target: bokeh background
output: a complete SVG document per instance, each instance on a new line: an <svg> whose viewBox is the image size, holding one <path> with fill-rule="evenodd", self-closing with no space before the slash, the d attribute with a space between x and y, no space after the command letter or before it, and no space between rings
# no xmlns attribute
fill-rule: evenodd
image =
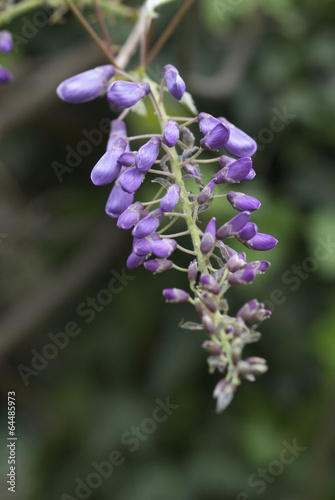
<svg viewBox="0 0 335 500"><path fill-rule="evenodd" d="M127 273L112 301L88 316L78 314L94 299L116 273L122 276L132 239L103 213L109 187L94 187L89 178L92 167L103 153L108 136L60 176L56 176L55 162L65 165L69 148L76 151L88 130L99 129L102 118L115 119L104 98L78 106L62 103L55 95L55 87L66 77L106 62L77 22L62 6L55 14L36 17L37 10L24 14L7 27L16 35L16 51L0 60L14 73L16 81L0 90L0 190L1 318L0 322L1 390L1 498L12 498L7 489L6 408L8 391L16 391L17 419L17 498L24 500L91 498L98 500L327 500L335 499L334 440L335 403L334 384L335 350L335 214L334 210L335 6L332 1L292 0L204 0L196 2L148 70L151 78L158 80L162 67L169 62L177 65L199 110L226 117L257 140L259 148L253 162L258 176L243 188L263 202L254 219L261 229L278 237L279 246L261 257L271 259L272 267L250 287L228 293L232 311L255 296L272 308L274 316L262 325L262 340L248 352L268 359L269 371L254 384L244 382L231 405L222 415L216 415L212 391L219 375L208 375L203 332L180 329L180 320L197 320L190 306L165 304L160 291L167 286L185 287L185 278L172 271L155 277L140 268ZM17 367L31 367L32 357L50 342L50 335L77 329L77 335L44 367L22 379ZM78 478L84 482L95 469L91 463L107 461L112 450L119 450L124 460L99 487L75 493ZM114 45L123 43L134 21L107 15ZM167 400L178 407L154 429L147 423L158 402ZM152 38L156 39L182 3L177 1L162 7ZM121 436L142 424L146 430L131 452ZM143 118L131 113L128 122L130 135L143 132ZM291 464L279 462L287 443L299 447ZM223 221L230 211L222 201L207 213ZM85 6L86 17L98 30L92 8ZM143 185L140 199L145 199L152 187ZM116 2L136 8L141 2ZM155 124L150 122L144 126L151 131Z"/></svg>

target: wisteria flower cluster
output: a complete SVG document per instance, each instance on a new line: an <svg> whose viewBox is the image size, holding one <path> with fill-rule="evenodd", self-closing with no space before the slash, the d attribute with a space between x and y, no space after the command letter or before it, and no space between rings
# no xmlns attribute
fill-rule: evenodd
<svg viewBox="0 0 335 500"><path fill-rule="evenodd" d="M231 190L231 185L252 180L256 176L251 157L258 148L254 140L223 117L216 117L204 112L190 118L169 116L164 105L166 89L175 100L181 101L187 88L176 67L170 64L164 67L160 86L145 76L139 80L110 65L105 65L74 76L61 83L57 90L58 96L66 102L79 103L89 101L105 93L110 105L117 110L123 110L117 119L111 121L111 129L106 151L91 171L91 180L96 186L113 184L106 206L107 215L116 219L120 228L132 231L133 243L127 262L128 268L132 269L142 265L151 273L160 273L173 268L186 273L189 285L189 291L171 287L162 291L167 302L188 302L193 305L201 322L185 322L184 328L205 330L207 337L202 346L209 353L208 362L210 372L218 371L223 376L214 389L218 412L224 410L231 401L242 380L255 381L255 376L265 372L267 368L265 360L258 357L242 358L243 349L247 344L257 341L260 335L256 327L271 314L257 299L252 299L241 307L235 316L231 316L225 295L231 287L251 284L258 274L264 273L271 264L265 260L247 262L246 252L237 252L226 243L229 238L235 239L250 250L270 250L278 242L273 236L259 232L256 224L251 221L251 213L259 209L260 201L240 191ZM156 134L128 137L124 119L131 107L147 96L152 100L160 127ZM218 228L214 216L201 228L201 217L216 198L226 198L237 214ZM134 199L141 184L149 177L160 186L154 198L146 201ZM185 253L191 258L187 269L177 265L173 256L177 250ZM206 168L209 163L216 165L216 171L208 183L204 184L201 168ZM199 127L202 138L197 146L192 126ZM141 138L144 142L137 151L133 150L130 143ZM189 236L190 248L181 246L180 238ZM227 186L226 192L217 192L223 185ZM182 220L184 226L180 232L179 224ZM208 159L208 151L213 157Z"/></svg>
<svg viewBox="0 0 335 500"><path fill-rule="evenodd" d="M8 54L13 48L13 44L12 37L10 32L6 30L2 30L1 32L0 30L0 53L4 54ZM11 82L13 78L13 76L11 72L7 69L1 65L0 66L0 84L7 84Z"/></svg>

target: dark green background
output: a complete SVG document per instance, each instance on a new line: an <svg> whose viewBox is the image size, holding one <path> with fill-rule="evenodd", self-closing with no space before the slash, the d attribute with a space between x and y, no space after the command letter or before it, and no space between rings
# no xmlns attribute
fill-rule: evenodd
<svg viewBox="0 0 335 500"><path fill-rule="evenodd" d="M165 305L160 290L168 286L186 287L185 277L173 271L154 277L141 268L131 271L124 289L88 324L77 312L77 307L106 286L113 270L121 274L131 247L131 237L103 214L109 188L92 186L90 171L103 152L107 138L59 181L51 165L56 161L64 164L68 146L76 150L85 130L97 129L102 118L115 118L104 99L77 106L63 103L54 95L57 84L75 73L106 62L70 14L59 25L42 27L16 52L0 59L15 73L15 83L0 90L1 149L0 158L1 275L0 286L2 318L0 339L2 411L1 422L2 498L12 498L6 490L6 391L17 391L17 496L20 500L61 499L64 492L74 496L76 477L85 480L94 470L91 463L105 461L112 450L119 449L125 459L90 497L99 500L331 500L335 497L334 464L335 251L332 245L319 251L320 242L335 242L334 184L335 8L331 1L204 0L195 4L149 69L150 77L157 80L165 63L176 64L192 93L198 110L225 116L256 139L260 147L254 159L256 179L240 188L262 200L262 207L253 218L261 230L279 238L277 248L261 256L272 261L272 267L251 286L229 293L228 298L234 313L244 301L257 297L273 307L273 317L262 325L262 339L247 352L267 358L270 370L254 384L244 382L228 410L216 416L212 390L219 377L207 373L206 354L200 347L205 334L179 329L179 321L197 319L189 305ZM33 348L40 352L49 341L48 334L62 332L70 321L79 324L80 334L70 339L68 346L25 386L17 370L18 365L30 366ZM121 441L121 435L151 416L158 398L163 402L168 397L179 408L132 452ZM294 443L305 449L277 475L269 473L287 443ZM114 44L122 43L132 24L110 18L110 31ZM154 41L181 3L163 6L153 34ZM293 116L281 131L273 129L273 117L286 109ZM223 201L207 213L223 221L231 213ZM132 115L127 124L131 135L143 132L143 119ZM253 480L263 469L269 470L265 489ZM17 36L23 31L22 17L9 27ZM151 189L144 186L139 197L144 200ZM260 254L248 252L249 260L259 258ZM94 23L92 12L87 8L88 19Z"/></svg>

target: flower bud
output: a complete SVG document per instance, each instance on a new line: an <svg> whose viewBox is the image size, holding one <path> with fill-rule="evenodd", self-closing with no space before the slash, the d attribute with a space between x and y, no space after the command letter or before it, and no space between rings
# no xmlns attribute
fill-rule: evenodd
<svg viewBox="0 0 335 500"><path fill-rule="evenodd" d="M267 234L261 233L257 233L255 236L248 241L242 241L242 242L246 247L261 251L269 250L272 249L277 243L279 241L272 236Z"/></svg>
<svg viewBox="0 0 335 500"><path fill-rule="evenodd" d="M258 228L256 224L254 223L248 222L243 228L243 229L238 232L237 238L242 241L247 241L254 237L257 233L258 232Z"/></svg>
<svg viewBox="0 0 335 500"><path fill-rule="evenodd" d="M239 361L237 367L239 374L243 377L250 381L255 381L255 375L260 375L265 373L268 369L265 359L257 357L251 357L244 360Z"/></svg>
<svg viewBox="0 0 335 500"><path fill-rule="evenodd" d="M221 291L219 286L217 282L213 276L206 274L201 274L200 278L200 282L203 287L204 288L210 292L216 294L214 295L218 295Z"/></svg>
<svg viewBox="0 0 335 500"><path fill-rule="evenodd" d="M116 180L106 204L105 210L108 216L113 218L117 218L132 204L135 196L124 191L117 180Z"/></svg>
<svg viewBox="0 0 335 500"><path fill-rule="evenodd" d="M220 170L215 175L216 184L229 183L235 183L239 182L245 178L251 170L252 166L252 159L248 157L244 157L232 162L225 166Z"/></svg>
<svg viewBox="0 0 335 500"><path fill-rule="evenodd" d="M163 258L167 258L173 253L177 246L177 242L173 239L167 238L162 238L164 239L159 239L156 241L152 242L151 247L151 249L153 253L156 257Z"/></svg>
<svg viewBox="0 0 335 500"><path fill-rule="evenodd" d="M213 295L208 292L204 292L202 295L201 299L202 301L210 312L215 313L217 310L217 306L216 301L213 296Z"/></svg>
<svg viewBox="0 0 335 500"><path fill-rule="evenodd" d="M161 145L161 141L159 137L152 137L147 143L140 147L135 159L135 165L140 172L146 172L150 169L157 159Z"/></svg>
<svg viewBox="0 0 335 500"><path fill-rule="evenodd" d="M121 137L121 138L126 139L127 137L127 133L126 124L121 120L112 120L111 122L109 138L108 139L106 150L107 151L113 147L117 139ZM129 144L127 144L126 152L128 150L129 146Z"/></svg>
<svg viewBox="0 0 335 500"><path fill-rule="evenodd" d="M13 45L12 36L10 32L6 30L2 30L1 32L0 30L0 50L3 54L7 54L8 53L13 49Z"/></svg>
<svg viewBox="0 0 335 500"><path fill-rule="evenodd" d="M210 132L208 132L204 138L200 140L200 146L204 149L212 151L216 151L222 148L226 143L229 137L229 129L222 123L218 122Z"/></svg>
<svg viewBox="0 0 335 500"><path fill-rule="evenodd" d="M188 164L184 164L182 168L187 172L187 175L192 176L199 176L199 173L197 169L197 165L195 165L191 163L186 163Z"/></svg>
<svg viewBox="0 0 335 500"><path fill-rule="evenodd" d="M208 201L208 200L211 196L213 192L215 184L215 179L212 179L202 190L198 196L197 201L198 204L201 205Z"/></svg>
<svg viewBox="0 0 335 500"><path fill-rule="evenodd" d="M244 211L246 210L250 212L257 210L262 205L256 198L250 196L243 193L231 191L227 193L227 199L233 207L235 209L239 211Z"/></svg>
<svg viewBox="0 0 335 500"><path fill-rule="evenodd" d="M225 146L226 151L230 154L234 156L240 157L247 156L252 156L257 149L257 143L253 139L240 129L236 127L223 117L220 117L219 120L230 128L230 136L228 141Z"/></svg>
<svg viewBox="0 0 335 500"><path fill-rule="evenodd" d="M105 185L110 183L114 181L119 174L121 169L121 165L118 162L119 157L125 149L127 145L126 141L122 138L118 138L112 148L104 154L94 167L91 173L91 178L92 182L96 185Z"/></svg>
<svg viewBox="0 0 335 500"><path fill-rule="evenodd" d="M181 100L186 89L185 81L180 77L179 71L172 65L170 64L163 67L163 78L165 79L168 89L169 93L177 100Z"/></svg>
<svg viewBox="0 0 335 500"><path fill-rule="evenodd" d="M144 267L149 271L155 274L163 272L167 270L171 269L172 265L173 265L172 261L164 259L151 259L153 260L149 260L144 263Z"/></svg>
<svg viewBox="0 0 335 500"><path fill-rule="evenodd" d="M231 285L244 285L248 284L252 282L256 275L256 273L254 269L247 268L243 268L243 269L237 271L232 274L228 279L228 283Z"/></svg>
<svg viewBox="0 0 335 500"><path fill-rule="evenodd" d="M118 163L123 166L128 167L130 167L134 165L135 163L135 157L136 153L128 151L121 154L118 160Z"/></svg>
<svg viewBox="0 0 335 500"><path fill-rule="evenodd" d="M216 237L221 240L230 236L233 236L243 229L243 228L248 222L250 218L250 212L246 211L241 212L235 216L229 221L219 228L216 233Z"/></svg>
<svg viewBox="0 0 335 500"><path fill-rule="evenodd" d="M81 103L90 101L96 98L104 91L108 84L109 80L115 73L115 68L111 65L104 65L78 74L65 80L57 87L56 91L59 98L66 102L73 103Z"/></svg>
<svg viewBox="0 0 335 500"><path fill-rule="evenodd" d="M10 83L13 79L13 76L11 72L2 66L0 66L0 84L6 84Z"/></svg>
<svg viewBox="0 0 335 500"><path fill-rule="evenodd" d="M171 288L169 289L164 289L163 291L163 295L167 302L179 303L183 302L187 302L189 298L189 294L183 290L182 290L178 288Z"/></svg>
<svg viewBox="0 0 335 500"><path fill-rule="evenodd" d="M145 262L146 258L146 256L139 256L132 252L129 256L126 264L128 268L129 269L133 269L139 266Z"/></svg>
<svg viewBox="0 0 335 500"><path fill-rule="evenodd" d="M208 314L204 314L202 317L202 321L204 328L209 335L213 335L215 332L215 328L214 323L210 316Z"/></svg>
<svg viewBox="0 0 335 500"><path fill-rule="evenodd" d="M207 113L202 112L197 117L200 129L203 135L205 136L210 132L213 130L213 129L220 121L211 115Z"/></svg>
<svg viewBox="0 0 335 500"><path fill-rule="evenodd" d="M245 321L247 321L251 323L260 322L262 321L271 315L271 311L266 309L263 303L259 303L257 299L252 299L241 307L235 316L240 317Z"/></svg>
<svg viewBox="0 0 335 500"><path fill-rule="evenodd" d="M207 340L203 342L202 347L206 350L211 354L218 356L220 356L222 353L222 348L215 342L211 340Z"/></svg>
<svg viewBox="0 0 335 500"><path fill-rule="evenodd" d="M177 122L173 120L169 120L166 125L164 129L163 137L165 144L169 147L174 147L177 142L179 138L179 126Z"/></svg>
<svg viewBox="0 0 335 500"><path fill-rule="evenodd" d="M139 171L136 167L132 167L122 172L118 180L123 190L129 193L134 193L139 188L142 183L144 179L145 175L144 173Z"/></svg>
<svg viewBox="0 0 335 500"><path fill-rule="evenodd" d="M197 261L195 258L189 265L188 270L188 280L191 282L195 282L197 277L198 270L198 266Z"/></svg>
<svg viewBox="0 0 335 500"><path fill-rule="evenodd" d="M110 85L107 90L106 96L109 103L114 107L118 109L124 109L128 108L132 106L141 99L147 95L150 91L150 87L148 83L139 83L117 80Z"/></svg>
<svg viewBox="0 0 335 500"><path fill-rule="evenodd" d="M166 193L162 199L160 203L160 207L163 212L169 212L173 211L179 200L180 192L180 188L177 184L173 184L168 188Z"/></svg>
<svg viewBox="0 0 335 500"><path fill-rule="evenodd" d="M132 231L132 235L137 238L143 238L147 236L156 230L164 216L164 213L159 209L154 210L145 217L138 222Z"/></svg>
<svg viewBox="0 0 335 500"><path fill-rule="evenodd" d="M256 261L248 263L248 264L244 267L253 269L255 270L257 274L261 274L265 272L270 266L271 265L269 261L261 260L263 261Z"/></svg>
<svg viewBox="0 0 335 500"><path fill-rule="evenodd" d="M133 251L136 255L141 256L148 256L151 252L151 242L147 237L139 239L140 238L134 238L133 247Z"/></svg>
<svg viewBox="0 0 335 500"><path fill-rule="evenodd" d="M195 140L194 134L192 133L188 127L184 127L181 129L182 135L182 140L184 144L190 148L191 148L194 146Z"/></svg>
<svg viewBox="0 0 335 500"><path fill-rule="evenodd" d="M128 207L119 217L117 223L118 227L125 230L130 229L133 225L137 223L140 217L140 215L143 210L143 205L139 202L138 201Z"/></svg>
<svg viewBox="0 0 335 500"><path fill-rule="evenodd" d="M256 173L254 169L252 167L250 171L248 174L243 180L244 181L249 181L253 179L256 175Z"/></svg>
<svg viewBox="0 0 335 500"><path fill-rule="evenodd" d="M239 253L232 255L229 259L227 263L227 266L228 270L232 272L243 268L246 264L246 255L244 251L243 253Z"/></svg>
<svg viewBox="0 0 335 500"><path fill-rule="evenodd" d="M212 249L215 242L216 228L215 217L213 217L208 224L206 228L201 242L200 249L203 254L207 254Z"/></svg>
<svg viewBox="0 0 335 500"><path fill-rule="evenodd" d="M219 413L226 409L231 402L234 396L236 390L236 386L232 383L228 382L224 379L221 379L217 384L215 388L213 393L213 397L217 399L217 404L216 409L217 413Z"/></svg>

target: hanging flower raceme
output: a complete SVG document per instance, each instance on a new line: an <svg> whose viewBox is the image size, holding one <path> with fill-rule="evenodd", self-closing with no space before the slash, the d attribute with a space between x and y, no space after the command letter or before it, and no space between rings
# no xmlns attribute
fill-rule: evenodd
<svg viewBox="0 0 335 500"><path fill-rule="evenodd" d="M258 227L251 219L254 212L260 209L261 201L243 192L232 190L232 185L252 180L256 175L251 157L256 151L256 142L244 132L222 117L217 118L205 112L188 119L169 115L164 105L164 86L176 100L181 100L186 91L186 86L177 69L171 65L163 67L163 78L161 85L145 81L123 80L109 81L115 74L114 66L103 66L68 79L57 90L62 99L71 102L83 102L99 95L107 88L107 100L114 108L124 110L118 119L112 120L106 151L91 171L91 179L96 186L114 182L105 209L108 216L116 218L119 229L132 231L133 241L126 267L133 269L143 265L147 271L156 274L175 269L185 273L185 290L172 286L162 291L166 302L191 304L199 318L199 323L187 322L182 327L193 329L203 329L207 339L202 345L209 354L208 363L210 373L219 372L221 377L214 390L218 412L222 411L230 404L238 387L244 380L251 381L267 370L265 360L255 357L243 358L244 346L259 339L256 326L270 316L270 312L254 298L239 309L235 316L231 315L226 297L231 287L250 285L269 268L270 262L263 260L248 261L248 255L241 250L241 244L251 250L269 250L278 242L273 236L259 232ZM147 95L151 100L161 126L151 134L146 133L142 136L128 137L124 118L130 108ZM152 199L143 201L142 183L159 186ZM191 127L199 126L202 136L198 145ZM206 220L205 212L215 203L217 207L216 213ZM178 256L182 251L190 261L183 268ZM223 220L220 204L232 213ZM229 238L239 248L235 250L226 243ZM136 150L132 145L134 140L142 142Z"/></svg>

